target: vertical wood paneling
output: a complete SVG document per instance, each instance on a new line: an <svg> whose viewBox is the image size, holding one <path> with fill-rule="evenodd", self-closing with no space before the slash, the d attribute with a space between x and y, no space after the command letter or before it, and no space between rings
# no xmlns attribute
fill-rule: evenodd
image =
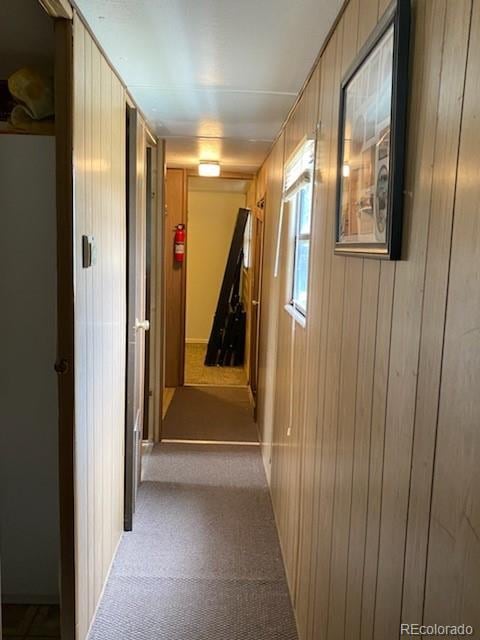
<svg viewBox="0 0 480 640"><path fill-rule="evenodd" d="M340 462L335 469L333 500L333 530L337 532L332 538L330 565L329 606L327 628L332 638L341 637L344 628L348 554L349 530L352 484L356 393L357 389L356 380L360 323L360 310L362 290L363 260L348 258L343 260L345 273L343 291L334 291L335 296L343 295L343 320L340 350L340 371L338 395L336 455ZM344 26L341 75L343 76L353 60L356 50L356 34L358 30L359 8L359 0L351 0L344 14Z"/></svg>
<svg viewBox="0 0 480 640"><path fill-rule="evenodd" d="M361 297L361 306L358 312L360 323L356 383L356 391L353 442L352 490L349 529L346 589L345 637L354 639L359 637L361 630L361 622L367 606L362 600L367 532L367 523L369 488L369 468L372 440L375 436L372 430L373 420L373 393L377 340L379 301L381 279L380 274L381 266L378 261L364 260L362 272ZM357 33L357 51L374 27L379 13L378 0L360 0ZM388 279L388 286L392 286L392 281Z"/></svg>
<svg viewBox="0 0 480 640"><path fill-rule="evenodd" d="M312 410L314 404L308 402L310 391L316 387L311 372L317 370L314 359L312 368L310 358L317 354L316 345L319 338L319 328L317 324L307 327L305 343L306 353L306 361L303 400L305 405L303 429L301 445L302 449L301 474L300 480L298 562L295 591L296 595L296 606L297 622L301 631L306 630L308 622L308 592L309 580L304 578L310 576L311 531L313 511L313 503L314 479L313 474L314 466L311 454L314 450L314 446L316 434L316 416ZM318 202L323 188L322 177L318 168L320 159L324 150L322 131L318 117L320 90L322 81L321 72L320 64L314 72L318 77L311 80L317 83L317 118L316 147L317 168L314 179L313 203ZM313 204L312 213L312 233L310 249L312 257L320 253L324 236L323 231L324 217L314 215L318 208ZM320 294L312 285L316 280L316 271L321 262L312 258L310 270L310 282L308 298L310 313L314 317L319 307Z"/></svg>
<svg viewBox="0 0 480 640"><path fill-rule="evenodd" d="M86 31L75 22L74 34L75 46L73 59L74 65L74 113L83 114L75 120L74 141L76 157L83 160L82 168L74 165L75 185L74 199L76 208L74 225L84 223L86 219L87 196L86 179L86 122L85 97L87 84L85 62L90 43L86 41ZM76 313L75 334L75 379L76 395L75 418L76 425L84 426L75 430L75 450L81 452L84 465L88 460L88 438L86 401L85 397L87 388L87 360L86 356L87 336L86 321L78 322ZM75 518L75 540L76 552L75 556L76 580L76 631L88 629L89 621L89 609L88 600L89 594L88 579L90 566L89 557L89 519L88 512L84 512L84 518ZM77 505L87 506L90 497L88 473L81 483L75 473L75 501ZM76 290L75 306L86 310L87 299L85 285ZM80 256L76 248L75 263L75 272L81 269ZM82 395L78 398L78 389L82 389ZM75 464L78 456L75 452Z"/></svg>
<svg viewBox="0 0 480 640"><path fill-rule="evenodd" d="M303 579L299 571L299 606L304 601L304 616L299 616L299 624L305 616L305 636L310 637L314 632L318 542L319 538L319 526L320 478L322 470L323 424L318 418L323 409L326 370L325 365L328 340L327 323L310 322L308 328L309 334L307 380L305 389L306 397L304 480L303 491L308 490L308 480L310 476L311 488L310 504L303 500L305 524L304 543L302 548L303 560L308 580ZM319 253L313 253L318 259L312 259L309 291L312 317L321 317L326 311L329 299L332 258L331 248L332 236L330 231L335 183L335 170L336 154L333 141L334 137L335 118L333 111L334 88L337 76L338 33L334 33L324 53L321 63L322 78L319 105L319 134L317 140L317 155L316 178L318 186L313 213L312 246L319 235Z"/></svg>
<svg viewBox="0 0 480 640"><path fill-rule="evenodd" d="M384 449L378 566L374 630L374 637L383 639L399 632L404 554L408 507L416 390L423 296L424 276L428 237L429 209L432 186L432 170L435 154L435 136L431 136L431 125L437 118L440 71L439 51L436 44L442 44L443 22L434 2L416 5L414 15L414 44L424 43L412 70L411 83L408 138L412 141L407 150L404 220L404 259L396 264L387 406Z"/></svg>
<svg viewBox="0 0 480 640"><path fill-rule="evenodd" d="M316 523L317 537L313 555L314 560L315 580L312 593L313 600L312 609L313 616L312 631L313 638L328 627L328 613L333 507L333 491L336 466L335 462L337 434L338 390L340 371L340 351L344 301L343 292L345 277L345 258L338 256L332 256L332 234L325 250L330 254L330 260L325 304L322 315L325 326L325 349L322 354L324 360L320 362L321 374L319 393L320 401L318 412L319 426L318 430L317 451L318 456L316 480L318 491L316 502ZM333 85L333 89L325 115L321 114L322 124L330 134L330 161L332 169L329 175L333 185L335 181L337 156L336 143L338 119L339 93L336 89L340 84L343 46L344 24L343 18L338 25L336 32ZM335 201L330 199L328 208L323 213L327 218L328 229L333 230Z"/></svg>
<svg viewBox="0 0 480 640"><path fill-rule="evenodd" d="M166 387L176 387L182 385L184 376L185 324L186 263L179 263L174 261L174 241L175 227L179 224L186 224L186 171L182 169L167 169L166 175L165 194L166 207L164 248L165 288L165 381ZM188 228L187 233L186 247L188 247ZM188 260L188 250L185 258Z"/></svg>
<svg viewBox="0 0 480 640"><path fill-rule="evenodd" d="M452 227L458 154L465 76L457 70L465 69L470 26L471 0L465 0L454 5L448 1L437 6L437 11L445 15L443 49L437 52L442 64L436 128L435 154L430 209L428 251L425 275L424 294L416 402L415 429L413 450L405 568L402 620L421 620L426 564L426 554L435 439L439 404L434 400L438 397L439 389ZM446 175L452 179L445 180Z"/></svg>
<svg viewBox="0 0 480 640"><path fill-rule="evenodd" d="M477 635L480 627L480 611L478 605L480 598L480 505L479 501L480 467L478 463L480 450L480 434L479 430L480 398L478 383L478 374L480 367L480 301L479 292L480 236L479 213L480 179L478 160L480 103L478 76L480 65L480 46L477 35L480 29L480 2L474 0L469 45L456 194L441 385L429 549L425 618L426 622L472 625Z"/></svg>
<svg viewBox="0 0 480 640"><path fill-rule="evenodd" d="M368 466L368 476L366 488L367 496L365 543L365 553L363 569L360 637L367 639L373 636L373 627L378 559L378 549L383 467L386 405L390 356L390 341L395 275L394 263L382 263L380 270L378 301L377 308L373 383Z"/></svg>
<svg viewBox="0 0 480 640"><path fill-rule="evenodd" d="M303 431L305 371L304 364L306 353L306 330L285 311L284 306L288 301L288 295L290 267L283 269L278 280L278 339L284 347L277 354L276 370L280 373L276 379L275 427L277 436L282 444L272 471L272 497L277 506L277 521L282 534L282 546L291 593L294 601L296 597L296 580L299 542L301 458ZM319 72L316 72L292 115L285 132L285 163L303 139L316 136ZM290 259L291 218L289 206L284 206L280 248L280 264L285 265ZM277 200L282 193L276 193ZM270 196L267 196L267 207L269 202ZM283 393L278 391L281 386ZM259 189L257 182L257 194Z"/></svg>
<svg viewBox="0 0 480 640"><path fill-rule="evenodd" d="M259 347L259 364L258 421L261 433L262 449L264 464L268 479L271 474L271 462L274 419L275 377L276 370L275 361L277 339L279 295L278 280L274 274L275 262L283 180L284 136L282 134L267 160L268 166L266 190L268 197L265 204L264 217L264 254L262 280L262 302Z"/></svg>
<svg viewBox="0 0 480 640"><path fill-rule="evenodd" d="M155 442L159 442L163 410L163 394L165 385L164 376L164 352L165 348L164 341L164 277L163 260L165 208L165 144L164 140L158 140L156 149L152 149L153 170L152 183L152 189L155 195L152 215L151 248L152 252L151 291L151 316L152 320L150 353L151 361L151 386L153 393L153 410L151 414L153 421L153 427L149 433Z"/></svg>
<svg viewBox="0 0 480 640"><path fill-rule="evenodd" d="M74 25L74 136L75 288L76 433L75 454L77 638L86 638L123 526L123 468L125 364L126 258L125 231L125 99L124 90L80 21L75 16ZM81 235L94 235L97 250L95 263L88 269L82 268Z"/></svg>
<svg viewBox="0 0 480 640"><path fill-rule="evenodd" d="M480 412L473 388L479 361L476 340L479 309L475 293L480 231L474 213L479 179L473 152L478 136L473 124L478 118L478 89L474 80L480 65L479 48L469 37L479 29L480 1L468 1L429 0L413 2L412 41L403 256L397 263L334 256L333 246L339 89L341 76L390 3L386 0L350 0L301 99L286 125L284 163L308 129L312 103L306 101L316 83L321 126L318 137L309 291L309 315L305 332L298 331L283 311L283 293L289 266L286 239L289 207L284 209L276 303L276 336L262 336L261 350L266 366L262 376L274 378L271 492L301 639L380 638L398 637L400 621L421 622L429 553L425 619L429 622L480 624L474 604L478 599L478 487L480 479L474 461L478 440L473 425ZM280 201L277 194L277 216L268 209L273 182L267 180L267 211L279 221ZM274 255L266 253L263 272L272 274ZM266 163L272 175L273 155L281 156L278 142ZM463 124L462 115L465 70L469 61ZM266 246L278 232L266 226ZM461 128L463 132L457 185L457 163ZM263 434L265 414L258 414ZM433 482L433 510L430 518L430 500ZM457 440L453 426L462 430Z"/></svg>

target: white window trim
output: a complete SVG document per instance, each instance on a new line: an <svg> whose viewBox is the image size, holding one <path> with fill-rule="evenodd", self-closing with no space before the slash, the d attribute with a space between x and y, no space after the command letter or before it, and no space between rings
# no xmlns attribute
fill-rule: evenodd
<svg viewBox="0 0 480 640"><path fill-rule="evenodd" d="M298 245L301 240L307 240L311 245L311 230L307 233L300 233L297 228L299 221L297 208L295 210L295 227L292 238L293 244L293 259L291 269L290 288L288 294L288 303L294 310L296 315L306 318L308 313L308 307L304 308L294 297L294 293L296 272L296 262L298 249ZM304 188L306 185L310 184L310 180L306 181L302 181L299 186L300 188L296 189L295 196L299 193L300 189ZM307 290L307 306L308 304L308 291L310 279L310 255L307 275L308 279ZM313 184L310 185L312 200L310 205L312 214L313 208Z"/></svg>
<svg viewBox="0 0 480 640"><path fill-rule="evenodd" d="M297 308L293 302L284 305L284 309L298 324L304 328L307 326L307 317Z"/></svg>
<svg viewBox="0 0 480 640"><path fill-rule="evenodd" d="M316 151L317 142L316 137L313 141L313 147L311 154L313 157L313 163L311 167L306 168L305 163L305 158L309 156L303 152L301 160L303 164L302 170L296 178L287 187L289 167L300 157L302 147L304 147L308 139L305 136L290 156L287 162L284 166L283 175L283 189L276 242L276 247L274 267L274 278L277 278L279 274L279 265L281 241L285 217L285 206L293 200L297 194L306 184L311 183L312 197L311 207L313 212L314 200L314 182ZM285 311L301 326L305 328L307 324L307 310L300 309L293 298L293 290L290 286L287 296L289 300L284 306ZM303 239L311 241L311 231L307 234L295 234L294 242ZM308 279L310 282L310 265L309 267ZM291 269L295 269L294 263ZM292 271L292 283L294 276Z"/></svg>

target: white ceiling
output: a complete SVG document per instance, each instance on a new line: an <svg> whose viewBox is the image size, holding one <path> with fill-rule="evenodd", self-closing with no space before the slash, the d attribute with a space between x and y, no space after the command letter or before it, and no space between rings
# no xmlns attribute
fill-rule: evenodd
<svg viewBox="0 0 480 640"><path fill-rule="evenodd" d="M77 5L133 96L158 135L167 139L167 163L171 166L195 166L200 159L219 160L226 170L252 171L261 164L296 97L342 4L341 0L76 0Z"/></svg>

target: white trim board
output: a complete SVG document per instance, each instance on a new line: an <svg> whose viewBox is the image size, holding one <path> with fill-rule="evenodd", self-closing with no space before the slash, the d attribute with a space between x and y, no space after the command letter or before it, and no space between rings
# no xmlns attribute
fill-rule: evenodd
<svg viewBox="0 0 480 640"><path fill-rule="evenodd" d="M211 445L221 445L244 446L260 446L260 442L236 441L210 440L200 440L178 439L170 439L166 438L161 440L161 443L170 444L188 444Z"/></svg>

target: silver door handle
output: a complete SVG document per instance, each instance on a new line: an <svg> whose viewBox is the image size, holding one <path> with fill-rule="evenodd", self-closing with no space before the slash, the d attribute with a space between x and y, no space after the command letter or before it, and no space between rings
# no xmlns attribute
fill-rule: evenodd
<svg viewBox="0 0 480 640"><path fill-rule="evenodd" d="M141 321L137 319L136 319L134 328L136 329L134 330L142 329L146 331L148 331L150 328L150 324L148 320L145 320Z"/></svg>
<svg viewBox="0 0 480 640"><path fill-rule="evenodd" d="M256 300L252 300L252 305L257 306L261 303L260 302Z"/></svg>

